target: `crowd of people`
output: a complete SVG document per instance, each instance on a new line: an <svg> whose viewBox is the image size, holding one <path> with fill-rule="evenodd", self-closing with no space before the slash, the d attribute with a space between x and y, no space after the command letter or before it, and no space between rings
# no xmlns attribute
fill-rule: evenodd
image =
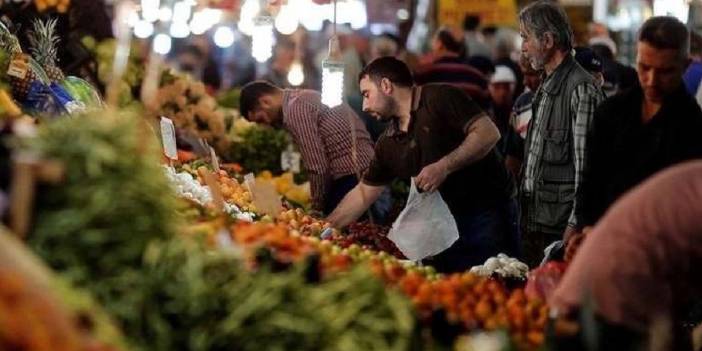
<svg viewBox="0 0 702 351"><path fill-rule="evenodd" d="M332 108L321 104L319 91L291 89L274 82L255 81L244 86L241 96L241 114L250 120L283 126L299 145L305 167L311 177L314 205L336 227L343 227L361 217L369 207L377 207L393 179L410 179L420 192L438 191L453 215L460 237L450 248L425 260L442 272L463 271L501 252L523 259L532 267L563 254L564 249L585 243L554 298L561 311L576 311L587 297L594 299L598 314L611 324L643 336L661 315L678 316L699 290L690 281L693 267L702 260L698 245L702 231L699 181L702 174L699 163L686 164L646 183L647 179L666 168L702 157L702 139L695 135L702 127L702 111L695 97L702 78L700 38L674 17L652 17L639 30L635 69L615 61L616 44L601 30L583 46L577 46L565 11L553 1L536 1L519 12L521 51L516 61L508 48L488 44L478 31L479 20L467 16L462 34L443 27L432 38L430 56L411 61L395 40L383 38L383 45L371 51L379 54L349 79L360 96L360 109L347 104ZM669 345L684 345L673 325ZM363 126L363 115L373 119ZM647 184L624 196L642 183Z"/></svg>

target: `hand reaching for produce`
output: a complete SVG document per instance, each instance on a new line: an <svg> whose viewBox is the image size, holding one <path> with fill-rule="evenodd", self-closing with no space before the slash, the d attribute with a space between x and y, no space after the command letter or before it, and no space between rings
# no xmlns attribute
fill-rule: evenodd
<svg viewBox="0 0 702 351"><path fill-rule="evenodd" d="M564 262L570 262L574 257L587 234L591 229L593 227L586 227L580 232L576 232L572 234L566 242L566 247L564 257Z"/></svg>
<svg viewBox="0 0 702 351"><path fill-rule="evenodd" d="M443 159L440 160L425 167L424 167L416 178L415 183L418 189L425 191L432 192L438 189L440 185L444 182L448 174L448 170Z"/></svg>

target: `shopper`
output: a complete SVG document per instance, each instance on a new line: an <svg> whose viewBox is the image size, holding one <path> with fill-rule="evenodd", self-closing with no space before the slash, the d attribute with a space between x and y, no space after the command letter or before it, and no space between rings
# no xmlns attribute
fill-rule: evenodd
<svg viewBox="0 0 702 351"><path fill-rule="evenodd" d="M369 166L374 153L371 139L363 123L346 103L331 109L321 103L321 93L310 90L301 90L283 89L263 81L254 81L242 87L240 102L240 113L246 118L254 122L283 127L291 134L300 151L304 167L310 179L313 208L328 213L334 209L343 196L357 184L357 175L362 174Z"/></svg>
<svg viewBox="0 0 702 351"><path fill-rule="evenodd" d="M682 80L688 54L688 31L684 24L673 17L654 17L644 23L639 34L637 49L637 58L640 86L611 98L601 105L595 113L591 135L588 139L587 158L588 162L584 172L582 185L578 190L576 213L579 226L593 225L617 198L636 185L659 170L679 162L702 157L702 138L698 135L702 127L702 112L693 97L689 95Z"/></svg>
<svg viewBox="0 0 702 351"><path fill-rule="evenodd" d="M595 331L591 323L581 325L590 342L598 343L597 350L691 350L690 334L680 327L694 300L702 291L702 281L699 277L699 269L702 265L702 161L693 161L664 171L637 187L618 201L587 236L551 299L550 304L553 312L582 321L590 318L577 318L577 310L587 314L592 308L602 323ZM654 337L656 342L646 345Z"/></svg>
<svg viewBox="0 0 702 351"><path fill-rule="evenodd" d="M468 94L481 108L489 108L488 79L481 71L466 63L464 55L464 47L463 42L455 37L451 30L447 28L442 28L437 31L432 40L432 53L433 61L429 64L418 67L415 72L415 76L417 84L440 83L447 83L459 88Z"/></svg>
<svg viewBox="0 0 702 351"><path fill-rule="evenodd" d="M510 118L514 100L514 95L517 81L514 73L508 66L496 66L496 71L491 77L488 89L491 100L491 115L495 124L500 132L501 136L500 140L496 147L503 157L507 156L515 153L514 141L515 133L510 124Z"/></svg>
<svg viewBox="0 0 702 351"><path fill-rule="evenodd" d="M364 102L364 109L376 118L390 121L390 125L377 143L375 157L361 183L348 194L328 219L335 227L344 227L356 219L394 179L415 177L417 187L422 191L439 191L456 220L460 238L452 247L433 258L431 262L441 272L463 271L500 252L519 256L519 230L517 222L517 206L514 196L514 184L494 147L500 138L499 132L489 117L462 91L449 85L439 84L416 86L408 67L402 62L390 56L373 61L363 69L359 78Z"/></svg>
<svg viewBox="0 0 702 351"><path fill-rule="evenodd" d="M525 88L522 94L517 97L513 106L510 123L512 128L515 132L513 142L515 150L516 151L506 157L506 163L508 168L519 182L521 181L521 173L525 150L524 146L528 127L532 117L532 103L535 92L541 83L542 70L535 70L528 61L527 57L521 54L519 64L524 76L524 84Z"/></svg>
<svg viewBox="0 0 702 351"><path fill-rule="evenodd" d="M524 172L521 187L527 263L533 266L540 263L543 249L553 241L557 241L573 232L577 223L573 212L575 195L582 178L582 171L585 161L586 136L595 108L604 98L604 94L595 84L591 75L576 63L571 54L572 46L572 31L564 11L557 3L550 1L538 1L525 7L519 15L521 34L523 38L522 51L534 69L544 69L545 77L533 100L535 113L529 127L525 150Z"/></svg>
<svg viewBox="0 0 702 351"><path fill-rule="evenodd" d="M574 57L577 63L589 73L594 77L595 83L598 87L603 88L605 82L603 68L603 62L601 58L591 49L587 47L577 47L573 50L575 51Z"/></svg>

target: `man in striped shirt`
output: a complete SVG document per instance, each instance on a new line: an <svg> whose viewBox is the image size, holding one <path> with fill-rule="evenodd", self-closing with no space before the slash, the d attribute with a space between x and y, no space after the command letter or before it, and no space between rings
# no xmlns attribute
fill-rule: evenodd
<svg viewBox="0 0 702 351"><path fill-rule="evenodd" d="M255 81L244 86L241 92L240 103L240 113L250 121L285 128L292 136L301 153L303 164L309 176L311 186L312 204L314 209L330 213L347 193L357 184L357 177L367 169L374 155L373 144L364 124L351 108L346 104L330 108L321 103L321 95L318 91L306 90L282 89L264 81Z"/></svg>

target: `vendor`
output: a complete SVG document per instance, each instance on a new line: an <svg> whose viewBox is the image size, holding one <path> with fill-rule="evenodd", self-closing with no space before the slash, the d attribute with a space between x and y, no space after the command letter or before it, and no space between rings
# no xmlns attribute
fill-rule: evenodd
<svg viewBox="0 0 702 351"><path fill-rule="evenodd" d="M516 256L519 252L517 213L513 180L495 149L500 134L492 120L460 89L444 84L416 86L407 65L394 57L382 57L371 62L359 75L364 110L377 119L389 121L390 125L377 143L375 157L362 182L348 194L328 219L336 227L346 226L360 216L394 179L415 177L417 189L429 192L438 190L455 218L460 238L448 249L433 258L432 265L440 272L463 271L501 252Z"/></svg>
<svg viewBox="0 0 702 351"><path fill-rule="evenodd" d="M374 154L373 143L362 121L346 103L330 109L321 102L321 95L318 91L308 90L283 89L264 81L254 81L242 87L240 99L240 111L242 116L253 122L285 128L292 136L300 150L302 161L311 183L312 208L329 214L341 200L357 183L357 176L363 173L369 166Z"/></svg>
<svg viewBox="0 0 702 351"><path fill-rule="evenodd" d="M691 350L690 337L681 327L681 322L688 312L692 299L702 293L702 281L699 270L702 265L702 161L693 161L667 170L655 176L620 199L586 236L583 244L552 297L549 304L561 316L571 315L585 305L594 306L594 312L600 319L598 342L603 350ZM664 336L649 348L645 346L651 338Z"/></svg>

